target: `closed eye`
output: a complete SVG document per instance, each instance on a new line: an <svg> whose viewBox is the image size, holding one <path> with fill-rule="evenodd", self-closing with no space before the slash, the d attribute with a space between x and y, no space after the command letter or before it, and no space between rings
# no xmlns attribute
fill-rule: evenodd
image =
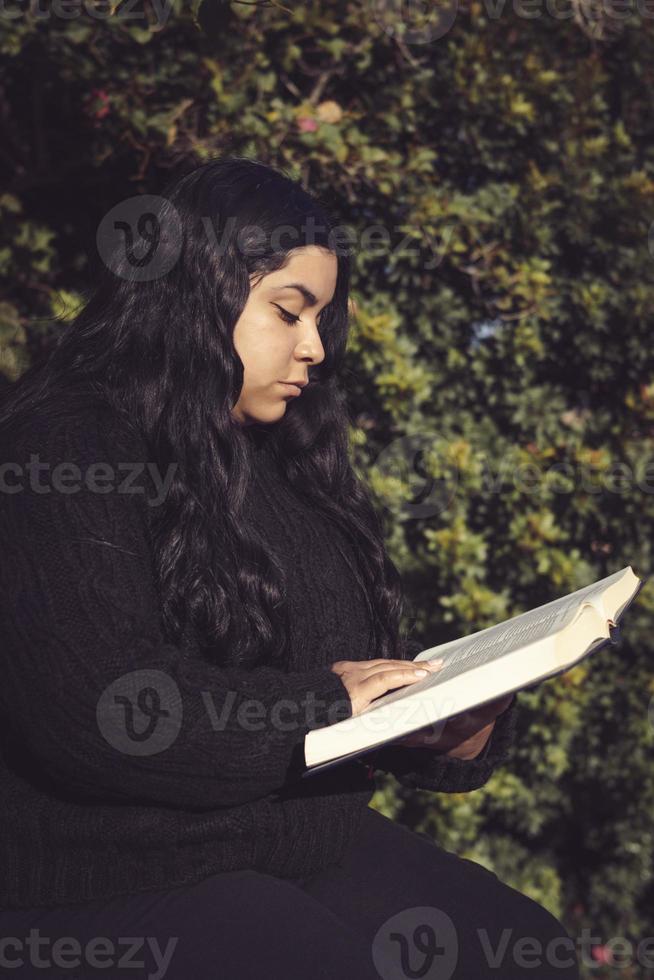
<svg viewBox="0 0 654 980"><path fill-rule="evenodd" d="M298 322L300 318L290 313L274 302L273 305L279 310L280 316L286 323L293 324Z"/></svg>
<svg viewBox="0 0 654 980"><path fill-rule="evenodd" d="M294 324L301 320L300 317L292 314L274 302L273 305L279 310L281 319L290 324ZM324 308L318 316L317 324L319 329L321 327L325 312Z"/></svg>

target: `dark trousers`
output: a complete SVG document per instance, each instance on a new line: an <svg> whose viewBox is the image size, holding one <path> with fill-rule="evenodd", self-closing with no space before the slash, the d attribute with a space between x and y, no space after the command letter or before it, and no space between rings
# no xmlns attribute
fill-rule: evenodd
<svg viewBox="0 0 654 980"><path fill-rule="evenodd" d="M0 974L18 978L68 977L72 980L137 978L141 980L269 980L479 980L569 980L580 977L574 943L558 920L539 904L505 884L480 865L444 850L425 835L414 832L367 808L360 833L340 863L310 878L290 881L249 870L216 875L188 887L47 910L0 911ZM35 929L42 944L31 952L24 942ZM56 965L44 969L33 956Z"/></svg>

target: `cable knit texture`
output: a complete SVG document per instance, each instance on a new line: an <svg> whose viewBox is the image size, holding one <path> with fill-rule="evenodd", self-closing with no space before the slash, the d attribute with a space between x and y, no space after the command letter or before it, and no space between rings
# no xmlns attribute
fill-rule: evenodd
<svg viewBox="0 0 654 980"><path fill-rule="evenodd" d="M46 906L82 902L191 884L215 873L249 867L290 879L312 875L339 859L354 836L375 788L369 755L301 780L305 733L351 716L352 705L343 682L328 666L335 661L375 658L366 604L351 569L357 558L348 540L284 483L261 431L252 426L253 470L243 518L255 524L284 569L290 618L290 639L285 666L223 667L204 656L189 630L178 645L164 640L151 543L151 521L163 493L142 438L95 398L61 393L55 418L44 411L0 433L0 531L3 555L0 576L0 908ZM459 793L482 786L506 755L514 732L515 701L499 720L481 757L465 762L442 757L428 749L384 745L374 754L374 769L392 772L407 787ZM29 461L47 465L30 478Z"/></svg>

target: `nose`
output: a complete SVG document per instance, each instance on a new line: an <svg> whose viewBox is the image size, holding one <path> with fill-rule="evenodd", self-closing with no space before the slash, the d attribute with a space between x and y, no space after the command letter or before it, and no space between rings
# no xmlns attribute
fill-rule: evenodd
<svg viewBox="0 0 654 980"><path fill-rule="evenodd" d="M295 352L297 357L304 361L309 360L314 364L320 364L324 359L325 353L317 326L313 325L297 344Z"/></svg>

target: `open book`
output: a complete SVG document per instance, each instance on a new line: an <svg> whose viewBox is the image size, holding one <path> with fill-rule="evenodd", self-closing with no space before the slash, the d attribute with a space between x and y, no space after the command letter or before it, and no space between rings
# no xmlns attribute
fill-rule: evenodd
<svg viewBox="0 0 654 980"><path fill-rule="evenodd" d="M424 678L395 689L376 699L358 715L309 732L304 743L306 769L304 777L391 742L424 726L444 722L452 716L566 671L590 654L609 643L618 643L620 618L649 577L639 578L629 565L619 571L574 592L488 628L422 651L414 658L414 662L444 658L442 667Z"/></svg>

